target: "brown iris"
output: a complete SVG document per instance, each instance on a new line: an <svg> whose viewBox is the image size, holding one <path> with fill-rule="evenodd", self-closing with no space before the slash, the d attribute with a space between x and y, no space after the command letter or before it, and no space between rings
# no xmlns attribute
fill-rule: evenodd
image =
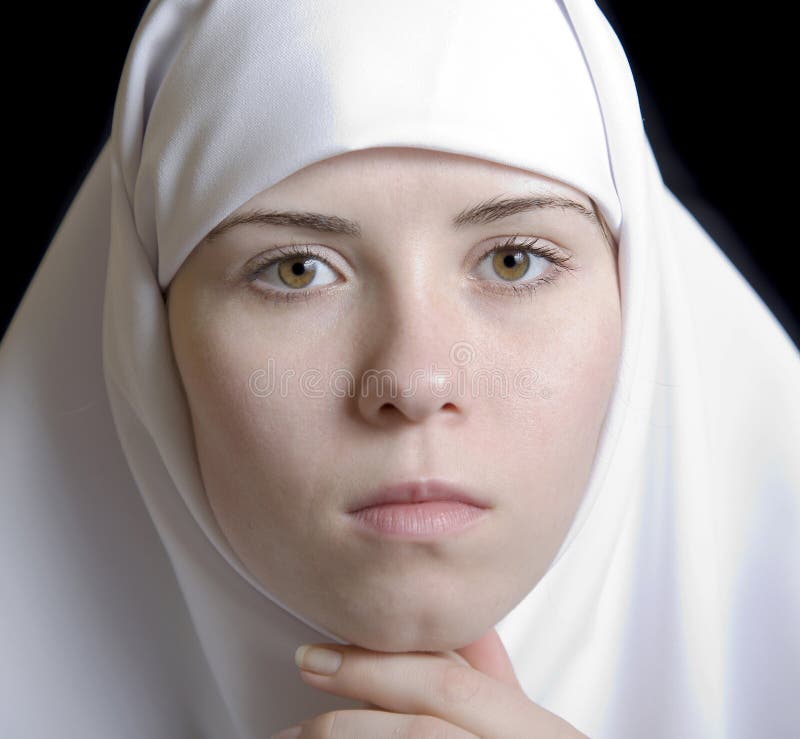
<svg viewBox="0 0 800 739"><path fill-rule="evenodd" d="M520 278L527 272L530 260L529 256L526 252L518 250L500 250L494 254L492 262L495 270L499 276L508 281L514 280Z"/></svg>
<svg viewBox="0 0 800 739"><path fill-rule="evenodd" d="M306 258L295 258L285 260L279 263L278 271L281 279L288 287L301 288L307 286L313 279L316 273L315 260Z"/></svg>

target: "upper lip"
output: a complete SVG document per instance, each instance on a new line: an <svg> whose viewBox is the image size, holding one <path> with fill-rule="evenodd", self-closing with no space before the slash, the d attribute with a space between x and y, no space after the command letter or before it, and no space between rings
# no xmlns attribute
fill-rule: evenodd
<svg viewBox="0 0 800 739"><path fill-rule="evenodd" d="M350 509L350 513L369 507L392 503L413 503L429 501L456 501L482 508L490 507L488 503L475 495L468 493L463 489L441 480L427 479L421 479L381 486L372 492Z"/></svg>

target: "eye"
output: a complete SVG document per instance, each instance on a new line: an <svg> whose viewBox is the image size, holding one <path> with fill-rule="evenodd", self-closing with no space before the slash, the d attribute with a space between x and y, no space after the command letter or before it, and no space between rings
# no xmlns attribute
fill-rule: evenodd
<svg viewBox="0 0 800 739"><path fill-rule="evenodd" d="M246 280L268 285L267 289L260 287L256 288L267 297L280 302L313 295L316 290L304 290L309 287L320 287L335 282L336 276L334 269L327 260L305 245L293 246L280 248L258 258L248 267Z"/></svg>
<svg viewBox="0 0 800 739"><path fill-rule="evenodd" d="M485 253L480 262L478 270L483 289L504 294L530 294L543 284L554 282L559 272L574 269L569 256L533 237L529 237L519 243L518 235L509 238ZM256 258L246 268L245 281L258 285L254 288L264 297L278 303L313 297L319 290L305 288L322 287L335 283L337 270L322 256L307 245L292 245L273 250ZM533 279L521 280L532 275Z"/></svg>
<svg viewBox="0 0 800 739"><path fill-rule="evenodd" d="M553 283L560 272L575 269L568 255L534 237L529 237L520 242L516 240L519 236L513 236L484 254L481 260L477 271L482 282L486 283L485 288L494 292L518 294L529 294L544 284ZM521 281L524 277L533 278Z"/></svg>

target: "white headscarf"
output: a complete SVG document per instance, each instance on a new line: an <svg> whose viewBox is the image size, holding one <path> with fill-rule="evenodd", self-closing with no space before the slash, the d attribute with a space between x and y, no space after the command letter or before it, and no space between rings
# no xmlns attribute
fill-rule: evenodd
<svg viewBox="0 0 800 739"><path fill-rule="evenodd" d="M644 131L633 80L624 52L596 5L588 0L403 0L285 0L281 2L153 0L143 16L126 59L114 111L112 132L65 217L0 346L0 445L3 671L0 733L4 737L257 738L329 710L364 706L308 687L297 676L292 653L303 642L341 640L286 607L254 580L229 547L204 497L189 419L170 345L163 292L187 255L212 227L257 193L308 164L340 153L375 146L412 146L470 155L551 176L585 192L598 204L618 240L623 336L619 371L585 496L564 542L542 580L497 627L528 697L594 738L792 736L800 722L794 691L800 682L800 454L800 355L762 301L663 183Z"/></svg>

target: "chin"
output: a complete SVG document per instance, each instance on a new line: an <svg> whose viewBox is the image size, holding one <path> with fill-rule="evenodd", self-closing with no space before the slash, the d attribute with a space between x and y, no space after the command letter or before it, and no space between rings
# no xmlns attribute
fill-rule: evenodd
<svg viewBox="0 0 800 739"><path fill-rule="evenodd" d="M435 652L456 650L474 642L493 626L495 621L490 618L484 624L472 612L469 619L454 618L452 614L441 613L420 618L410 617L386 620L383 624L373 622L369 624L359 624L355 621L350 621L345 629L332 631L338 636L353 645L374 651L391 652L415 652L420 651Z"/></svg>

